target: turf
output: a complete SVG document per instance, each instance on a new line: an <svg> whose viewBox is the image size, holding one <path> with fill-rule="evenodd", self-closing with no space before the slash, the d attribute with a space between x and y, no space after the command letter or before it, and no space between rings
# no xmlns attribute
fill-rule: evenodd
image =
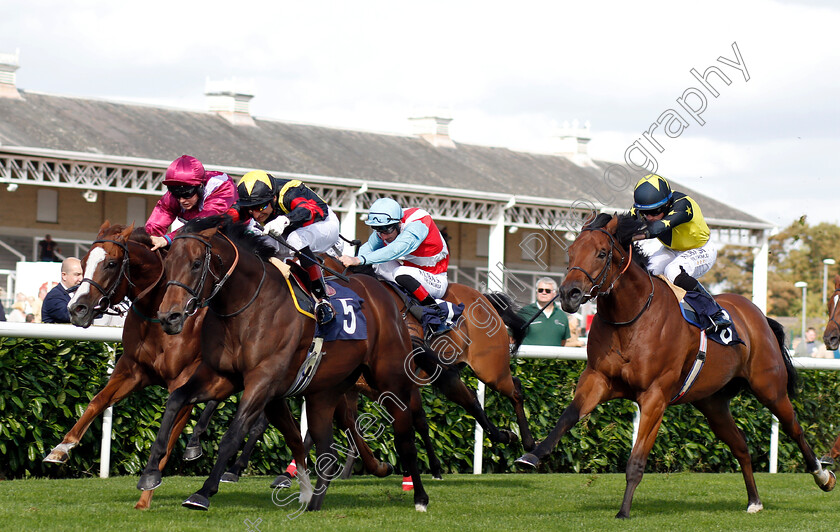
<svg viewBox="0 0 840 532"><path fill-rule="evenodd" d="M163 485L156 491L151 510L139 511L132 509L139 495L136 477L68 480L31 479L0 482L0 526L4 530L115 530L182 531L231 530L251 532L287 529L316 530L480 531L499 530L837 530L838 502L834 493L822 493L808 474L757 474L757 483L765 509L757 514L746 514L746 492L740 474L682 474L647 474L636 492L630 520L615 520L624 490L624 475L546 474L448 475L442 482L423 477L430 501L427 514L414 511L413 494L400 491L400 477L380 479L366 477L335 481L330 488L322 511L297 514L296 501L284 506L277 505L290 491L271 493L269 477L245 477L237 484L223 484L207 512L184 509L179 504L202 485L203 477L165 477Z"/></svg>

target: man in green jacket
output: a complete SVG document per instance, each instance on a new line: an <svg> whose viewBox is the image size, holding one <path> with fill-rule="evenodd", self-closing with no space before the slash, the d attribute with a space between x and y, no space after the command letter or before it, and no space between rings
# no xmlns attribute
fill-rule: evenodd
<svg viewBox="0 0 840 532"><path fill-rule="evenodd" d="M532 321L522 345L564 346L570 335L568 319L564 311L553 302ZM557 290L557 283L549 277L542 277L536 283L536 302L522 308L519 315L527 320L536 314L556 296Z"/></svg>

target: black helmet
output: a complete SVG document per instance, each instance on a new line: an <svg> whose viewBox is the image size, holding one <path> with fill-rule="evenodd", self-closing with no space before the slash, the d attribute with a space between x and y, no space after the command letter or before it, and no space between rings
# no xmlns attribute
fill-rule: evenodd
<svg viewBox="0 0 840 532"><path fill-rule="evenodd" d="M263 171L252 171L245 174L239 181L237 185L237 189L239 197L238 201L238 205L242 207L251 207L263 205L272 201L277 191L274 178L270 175Z"/></svg>
<svg viewBox="0 0 840 532"><path fill-rule="evenodd" d="M672 192L669 183L663 178L655 174L649 174L640 180L636 185L634 191L634 208L638 211L648 211L655 210L668 204L672 197Z"/></svg>

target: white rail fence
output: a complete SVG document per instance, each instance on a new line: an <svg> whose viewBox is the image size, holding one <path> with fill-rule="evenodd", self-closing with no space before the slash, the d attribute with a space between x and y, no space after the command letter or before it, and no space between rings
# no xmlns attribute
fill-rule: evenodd
<svg viewBox="0 0 840 532"><path fill-rule="evenodd" d="M45 324L0 322L0 337L14 337L23 338L97 341L120 343L122 339L122 327L92 327L85 329L63 324ZM559 347L523 346L518 354L518 358L533 358L571 360L586 360L586 349L581 347ZM103 431L100 458L100 478L107 478L110 465L110 459L112 407L109 407L103 415ZM840 359L793 358L793 364L798 369L840 371ZM778 457L778 420L773 416L771 432L769 473L776 473ZM474 474L480 474L482 469L483 441L483 429L476 423L474 454ZM485 384L479 382L477 393L480 403L484 405ZM636 406L633 437L634 443L637 435L639 419L638 405Z"/></svg>

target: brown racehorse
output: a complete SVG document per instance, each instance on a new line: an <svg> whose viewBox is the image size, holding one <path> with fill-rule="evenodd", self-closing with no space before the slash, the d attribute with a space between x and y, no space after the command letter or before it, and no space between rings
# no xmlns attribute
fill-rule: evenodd
<svg viewBox="0 0 840 532"><path fill-rule="evenodd" d="M197 330L201 327L204 312L198 313L184 324L186 333L178 337L164 335L160 326L148 318L156 312L155 292L149 291L161 277L163 266L162 258L151 250L151 241L143 229L110 224L107 220L101 227L96 240L81 262L84 274L82 283L70 303L69 308L72 324L83 327L89 327L93 320L110 306L128 297L134 300L133 311L127 315L123 331L123 354L117 361L107 384L92 400L79 420L44 460L48 462L64 463L68 458L68 451L78 443L94 419L104 410L134 392L155 384L174 390L185 383L199 363ZM189 418L190 408L178 413L175 429L162 463L166 462L184 426ZM135 508L144 509L149 507L153 491L143 493ZM215 408L215 402L205 410L211 413Z"/></svg>
<svg viewBox="0 0 840 532"><path fill-rule="evenodd" d="M835 275L834 282L835 290L827 302L828 318L828 322L824 331L823 339L827 350L832 351L837 350L840 346L840 314L837 314L838 302L840 299L840 275ZM820 461L825 464L833 464L840 455L840 436L838 436L829 453L821 458Z"/></svg>
<svg viewBox="0 0 840 532"><path fill-rule="evenodd" d="M169 287L160 305L158 316L166 332L177 334L187 316L201 306L209 306L202 332L203 361L191 379L170 396L148 464L137 485L141 489L154 489L161 481L159 465L177 413L187 404L223 398L243 389L238 411L221 442L217 462L204 486L183 503L190 508L209 509L209 497L216 493L225 465L238 448L246 432L262 411L274 415L285 403L284 394L289 390L312 342L315 324L297 311L284 279L275 268L266 268L264 260L275 252L247 233L245 226L226 223L227 217L213 217L188 223L174 239L165 263ZM337 468L332 441L332 421L336 406L361 373L381 393L380 400L393 419L396 446L402 462L411 470L416 510L425 511L429 501L419 476L409 404L414 384L405 369L411 348L409 334L390 295L382 285L366 275L351 276L349 287L365 301L362 307L367 323L367 340L342 340L324 343L324 355L317 372L305 392L309 425L318 453L318 483L313 496L307 472L299 469L297 478L301 484L300 502L312 510L320 509L327 487ZM302 442L288 442L298 465L306 463ZM293 424L288 408L280 414Z"/></svg>
<svg viewBox="0 0 840 532"><path fill-rule="evenodd" d="M517 464L532 467L551 452L565 433L599 404L617 398L631 399L639 405L641 413L638 437L626 466L626 490L617 518L628 518L633 495L642 478L648 455L653 446L665 409L677 394L698 353L700 338L699 331L683 319L674 295L665 282L648 274L645 258L630 240L647 226L645 222L628 215L613 216L601 214L585 227L569 249L569 270L558 292L565 312L575 312L583 302L597 296L597 310L588 339L586 367L579 379L573 401L564 411L552 432L534 451L518 459ZM789 397L794 392L795 372L784 346L784 332L780 324L767 318L755 305L741 295L725 294L717 298L729 314L744 344L724 346L713 342L708 343L705 365L691 389L673 404L691 403L705 415L714 433L729 446L741 466L748 497L748 513L758 512L763 507L757 492L748 447L730 412L729 402L741 389L749 389L778 418L783 429L799 446L808 469L824 492L834 488L834 474L822 468L805 439Z"/></svg>

